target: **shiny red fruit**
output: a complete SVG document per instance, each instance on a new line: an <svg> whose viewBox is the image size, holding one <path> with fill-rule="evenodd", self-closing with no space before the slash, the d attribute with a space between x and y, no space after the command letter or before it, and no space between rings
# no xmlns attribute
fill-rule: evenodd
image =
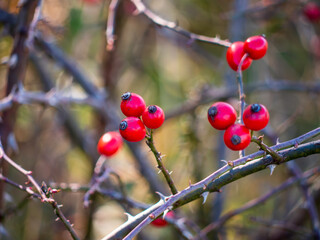
<svg viewBox="0 0 320 240"><path fill-rule="evenodd" d="M140 141L144 139L146 134L146 130L144 125L140 119L136 117L127 117L121 121L119 128L119 131L122 137L128 141L132 142L136 142Z"/></svg>
<svg viewBox="0 0 320 240"><path fill-rule="evenodd" d="M229 65L234 71L237 71L238 69L238 65L239 65L242 58L245 54L244 47L244 42L235 42L231 44L227 51L226 58ZM247 57L244 61L242 65L241 70L244 70L248 68L251 64L252 60L251 58Z"/></svg>
<svg viewBox="0 0 320 240"><path fill-rule="evenodd" d="M126 92L121 97L122 99L120 107L124 115L128 117L140 117L144 111L146 107L146 105L144 99L139 95L134 93Z"/></svg>
<svg viewBox="0 0 320 240"><path fill-rule="evenodd" d="M265 56L266 53L268 48L268 43L265 37L263 36L252 36L247 39L244 44L244 51L249 54L249 56L250 58L255 60L260 59Z"/></svg>
<svg viewBox="0 0 320 240"><path fill-rule="evenodd" d="M307 19L312 22L316 22L316 21L320 20L320 8L317 4L313 2L310 2L306 4L303 10L303 12Z"/></svg>
<svg viewBox="0 0 320 240"><path fill-rule="evenodd" d="M142 119L145 126L151 129L155 129L160 127L163 123L165 119L165 116L163 111L160 107L155 105L152 105L145 109L145 110L142 115Z"/></svg>
<svg viewBox="0 0 320 240"><path fill-rule="evenodd" d="M171 211L167 213L165 217L165 218L164 220L161 215L160 217L159 217L151 222L151 225L158 227L163 227L167 225L168 223L165 219L172 218L174 218L174 212Z"/></svg>
<svg viewBox="0 0 320 240"><path fill-rule="evenodd" d="M103 135L100 139L97 145L97 149L98 151L101 155L110 156L114 155L121 147L123 142L121 137L119 133L117 132L111 131L113 132L108 132Z"/></svg>
<svg viewBox="0 0 320 240"><path fill-rule="evenodd" d="M247 106L243 114L243 121L245 126L249 129L257 131L262 129L266 127L269 121L269 113L267 109L264 105L260 104L254 104Z"/></svg>
<svg viewBox="0 0 320 240"><path fill-rule="evenodd" d="M231 149L232 150L237 151L245 149L250 143L251 139L250 130L243 125L241 124L234 124L227 128L227 129L224 134L224 141L227 147Z"/></svg>
<svg viewBox="0 0 320 240"><path fill-rule="evenodd" d="M220 130L224 130L226 129L236 121L237 115L236 111L235 110L230 104L223 102L217 102L213 104L212 104L208 110L208 115L207 113L208 120L212 126L216 129Z"/></svg>

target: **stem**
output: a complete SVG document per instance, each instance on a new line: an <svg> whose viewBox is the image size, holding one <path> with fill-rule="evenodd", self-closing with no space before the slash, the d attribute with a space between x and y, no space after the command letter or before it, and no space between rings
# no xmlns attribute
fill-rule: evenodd
<svg viewBox="0 0 320 240"><path fill-rule="evenodd" d="M168 170L165 167L162 161L162 157L160 152L158 152L154 144L153 137L153 132L151 128L150 130L150 134L146 136L147 141L146 142L150 149L153 153L157 162L158 166L156 166L160 169L164 176L170 188L173 195L177 193L179 193L178 192Z"/></svg>
<svg viewBox="0 0 320 240"><path fill-rule="evenodd" d="M237 76L238 88L240 104L239 121L242 125L243 123L243 115L245 104L245 96L243 87L242 72L242 66L245 60L248 56L247 52L241 59L241 60L238 66L237 72ZM239 151L239 156L240 158L246 155L244 150L241 151Z"/></svg>
<svg viewBox="0 0 320 240"><path fill-rule="evenodd" d="M257 138L255 137L252 138L251 141L256 143L260 148L268 154L270 154L277 163L279 163L283 161L283 157L278 153L272 149L264 143L263 144L262 138L261 136Z"/></svg>

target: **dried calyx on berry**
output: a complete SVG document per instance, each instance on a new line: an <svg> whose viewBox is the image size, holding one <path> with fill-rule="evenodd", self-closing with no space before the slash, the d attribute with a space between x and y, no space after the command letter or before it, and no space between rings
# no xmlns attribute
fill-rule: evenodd
<svg viewBox="0 0 320 240"><path fill-rule="evenodd" d="M154 105L152 105L148 107L148 112L151 113L155 113L157 111L157 107Z"/></svg>
<svg viewBox="0 0 320 240"><path fill-rule="evenodd" d="M261 106L258 104L252 104L251 107L252 112L255 112L256 113L260 111L261 110Z"/></svg>
<svg viewBox="0 0 320 240"><path fill-rule="evenodd" d="M122 130L125 130L128 126L127 122L124 120L120 123L119 127L121 131Z"/></svg>
<svg viewBox="0 0 320 240"><path fill-rule="evenodd" d="M127 100L131 97L131 93L129 92L127 92L123 94L122 93L121 98L123 100Z"/></svg>

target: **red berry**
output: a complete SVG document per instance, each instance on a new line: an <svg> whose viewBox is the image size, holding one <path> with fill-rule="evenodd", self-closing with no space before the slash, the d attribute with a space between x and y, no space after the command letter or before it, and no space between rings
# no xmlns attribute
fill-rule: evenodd
<svg viewBox="0 0 320 240"><path fill-rule="evenodd" d="M126 92L121 97L122 99L120 107L124 115L128 117L140 117L144 111L146 107L146 105L143 98L139 95L134 93Z"/></svg>
<svg viewBox="0 0 320 240"><path fill-rule="evenodd" d="M252 36L247 39L244 44L244 51L250 55L248 56L252 59L256 60L261 58L266 54L268 47L268 43L264 36Z"/></svg>
<svg viewBox="0 0 320 240"><path fill-rule="evenodd" d="M171 211L167 213L165 217L165 218L164 220L162 216L161 216L151 222L152 225L158 227L163 227L167 225L168 223L165 219L175 218L174 217L174 212Z"/></svg>
<svg viewBox="0 0 320 240"><path fill-rule="evenodd" d="M220 130L224 130L226 129L236 121L237 115L236 111L235 110L230 104L223 102L217 102L213 104L212 104L208 110L208 115L207 113L208 120L212 126L216 129Z"/></svg>
<svg viewBox="0 0 320 240"><path fill-rule="evenodd" d="M152 105L145 109L145 110L142 115L142 120L146 127L153 129L159 128L163 123L165 119L165 116L163 111L160 107L155 105Z"/></svg>
<svg viewBox="0 0 320 240"><path fill-rule="evenodd" d="M320 18L320 9L319 7L316 3L312 2L308 2L310 3L306 4L303 10L304 15L310 20L308 21L314 22L318 21Z"/></svg>
<svg viewBox="0 0 320 240"><path fill-rule="evenodd" d="M136 117L128 117L124 119L123 119L119 127L119 131L122 137L128 141L133 142L137 142L143 140L146 134L145 126L144 125L140 119Z"/></svg>
<svg viewBox="0 0 320 240"><path fill-rule="evenodd" d="M257 131L262 129L267 126L267 125L269 121L269 113L267 109L264 105L260 104L254 104L247 106L245 110L244 109L243 117L244 125L249 129Z"/></svg>
<svg viewBox="0 0 320 240"><path fill-rule="evenodd" d="M244 47L244 42L233 42L229 48L228 48L226 56L229 66L235 71L239 70L238 69L238 65L239 65L242 58L245 54ZM241 70L245 70L246 69L251 65L252 59L248 57L244 60L244 61L242 65Z"/></svg>
<svg viewBox="0 0 320 240"><path fill-rule="evenodd" d="M98 151L101 155L110 156L114 155L120 148L122 145L122 139L119 133L117 132L111 131L113 132L108 132L103 135L100 139L98 143L97 148Z"/></svg>
<svg viewBox="0 0 320 240"><path fill-rule="evenodd" d="M241 124L234 124L227 128L227 129L224 134L224 141L227 147L231 149L232 150L237 151L245 149L250 143L251 139L250 132L248 128Z"/></svg>

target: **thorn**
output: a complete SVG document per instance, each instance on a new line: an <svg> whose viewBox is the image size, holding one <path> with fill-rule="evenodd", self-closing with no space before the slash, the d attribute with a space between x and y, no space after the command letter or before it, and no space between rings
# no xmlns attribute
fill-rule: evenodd
<svg viewBox="0 0 320 240"><path fill-rule="evenodd" d="M128 221L132 219L133 218L134 218L132 215L126 212L124 214L127 216L128 220Z"/></svg>
<svg viewBox="0 0 320 240"><path fill-rule="evenodd" d="M168 209L166 209L163 213L163 217L161 218L165 219L165 217L170 210Z"/></svg>
<svg viewBox="0 0 320 240"><path fill-rule="evenodd" d="M18 61L18 57L17 54L13 54L9 59L7 63L9 67L10 68L14 68L16 65Z"/></svg>
<svg viewBox="0 0 320 240"><path fill-rule="evenodd" d="M273 174L274 170L275 169L277 165L276 164L272 164L267 166L270 170L270 176Z"/></svg>
<svg viewBox="0 0 320 240"><path fill-rule="evenodd" d="M192 183L190 179L189 180L189 187L193 186L192 185Z"/></svg>
<svg viewBox="0 0 320 240"><path fill-rule="evenodd" d="M203 199L202 205L205 203L209 194L209 192L205 191L207 192L205 192L200 195L204 198Z"/></svg>
<svg viewBox="0 0 320 240"><path fill-rule="evenodd" d="M231 167L232 167L233 169L234 165L233 161L228 161L227 164Z"/></svg>
<svg viewBox="0 0 320 240"><path fill-rule="evenodd" d="M163 202L166 202L166 198L168 197L159 192L156 192L156 194L158 194L160 198Z"/></svg>
<svg viewBox="0 0 320 240"><path fill-rule="evenodd" d="M63 204L61 204L56 206L59 208L62 208L63 206Z"/></svg>
<svg viewBox="0 0 320 240"><path fill-rule="evenodd" d="M170 171L169 174L170 175L174 172L172 171Z"/></svg>
<svg viewBox="0 0 320 240"><path fill-rule="evenodd" d="M280 139L278 137L276 140L276 145L279 144L280 144Z"/></svg>
<svg viewBox="0 0 320 240"><path fill-rule="evenodd" d="M223 162L227 164L229 163L225 160L220 160Z"/></svg>
<svg viewBox="0 0 320 240"><path fill-rule="evenodd" d="M207 186L208 185L204 184L203 189L204 190L206 190Z"/></svg>
<svg viewBox="0 0 320 240"><path fill-rule="evenodd" d="M150 214L149 217L149 218L154 219L155 219L155 215L154 214Z"/></svg>
<svg viewBox="0 0 320 240"><path fill-rule="evenodd" d="M159 175L161 172L161 170L159 170L158 173ZM159 167L159 166L158 165L158 167Z"/></svg>
<svg viewBox="0 0 320 240"><path fill-rule="evenodd" d="M295 142L294 148L297 148L299 144L298 142Z"/></svg>
<svg viewBox="0 0 320 240"><path fill-rule="evenodd" d="M60 220L58 217L55 219L56 222Z"/></svg>

